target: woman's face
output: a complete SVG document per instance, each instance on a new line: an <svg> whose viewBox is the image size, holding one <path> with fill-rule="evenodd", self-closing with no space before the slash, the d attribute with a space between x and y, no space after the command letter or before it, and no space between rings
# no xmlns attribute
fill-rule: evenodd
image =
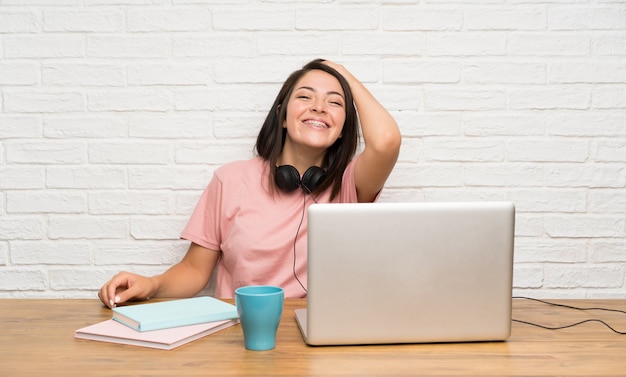
<svg viewBox="0 0 626 377"><path fill-rule="evenodd" d="M283 125L287 130L286 143L293 147L299 146L309 148L326 150L341 136L346 116L345 94L338 80L330 74L320 70L311 70L298 80L288 100L285 123Z"/></svg>

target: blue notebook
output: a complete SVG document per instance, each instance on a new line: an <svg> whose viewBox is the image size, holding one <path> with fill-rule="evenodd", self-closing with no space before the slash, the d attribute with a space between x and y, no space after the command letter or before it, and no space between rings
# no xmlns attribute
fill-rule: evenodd
<svg viewBox="0 0 626 377"><path fill-rule="evenodd" d="M233 319L238 318L236 306L226 302L207 296L201 296L192 298L167 301L145 304L117 307L113 309L113 319L138 331L149 331L190 325L209 322L213 322Z"/></svg>

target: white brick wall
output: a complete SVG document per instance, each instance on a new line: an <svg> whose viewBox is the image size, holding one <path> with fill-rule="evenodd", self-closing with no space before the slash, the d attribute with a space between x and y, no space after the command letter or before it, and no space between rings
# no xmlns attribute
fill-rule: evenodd
<svg viewBox="0 0 626 377"><path fill-rule="evenodd" d="M406 0L301 2L284 0L6 0L0 1L0 297L93 297L102 283L121 268L154 275L180 259L188 244L177 238L214 168L233 159L250 158L257 130L286 75L315 57L338 60L359 76L394 114L405 137L400 158L383 195L383 201L512 200L517 204L515 276L515 293L543 297L624 297L626 290L626 4L624 0Z"/></svg>

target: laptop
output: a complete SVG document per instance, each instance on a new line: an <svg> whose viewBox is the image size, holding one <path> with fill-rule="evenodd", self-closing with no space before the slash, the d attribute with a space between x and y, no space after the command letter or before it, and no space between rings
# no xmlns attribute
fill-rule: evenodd
<svg viewBox="0 0 626 377"><path fill-rule="evenodd" d="M307 308L295 310L296 320L305 341L309 345L339 345L503 341L510 336L511 317L515 207L511 202L432 202L428 203L382 203L312 204L308 211L308 245Z"/></svg>

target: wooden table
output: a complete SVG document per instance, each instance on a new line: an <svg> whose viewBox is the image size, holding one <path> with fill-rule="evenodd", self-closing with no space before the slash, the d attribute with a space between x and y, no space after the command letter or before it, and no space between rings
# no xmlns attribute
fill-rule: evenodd
<svg viewBox="0 0 626 377"><path fill-rule="evenodd" d="M0 350L1 376L204 376L258 375L307 376L398 376L433 375L526 376L531 375L554 376L626 376L626 336L614 333L599 323L588 323L568 329L553 331L513 322L511 338L505 342L476 343L311 347L304 345L294 318L294 309L306 306L306 300L287 300L277 337L277 347L270 351L247 351L244 347L241 326L235 326L172 350L166 351L78 339L74 339L74 330L110 318L112 313L95 300L62 300L0 299ZM526 300L513 300L513 318L556 326L591 318L601 318L620 331L626 331L626 314L602 312L587 312L551 306ZM626 300L561 300L556 302L585 306L600 306L626 310Z"/></svg>

